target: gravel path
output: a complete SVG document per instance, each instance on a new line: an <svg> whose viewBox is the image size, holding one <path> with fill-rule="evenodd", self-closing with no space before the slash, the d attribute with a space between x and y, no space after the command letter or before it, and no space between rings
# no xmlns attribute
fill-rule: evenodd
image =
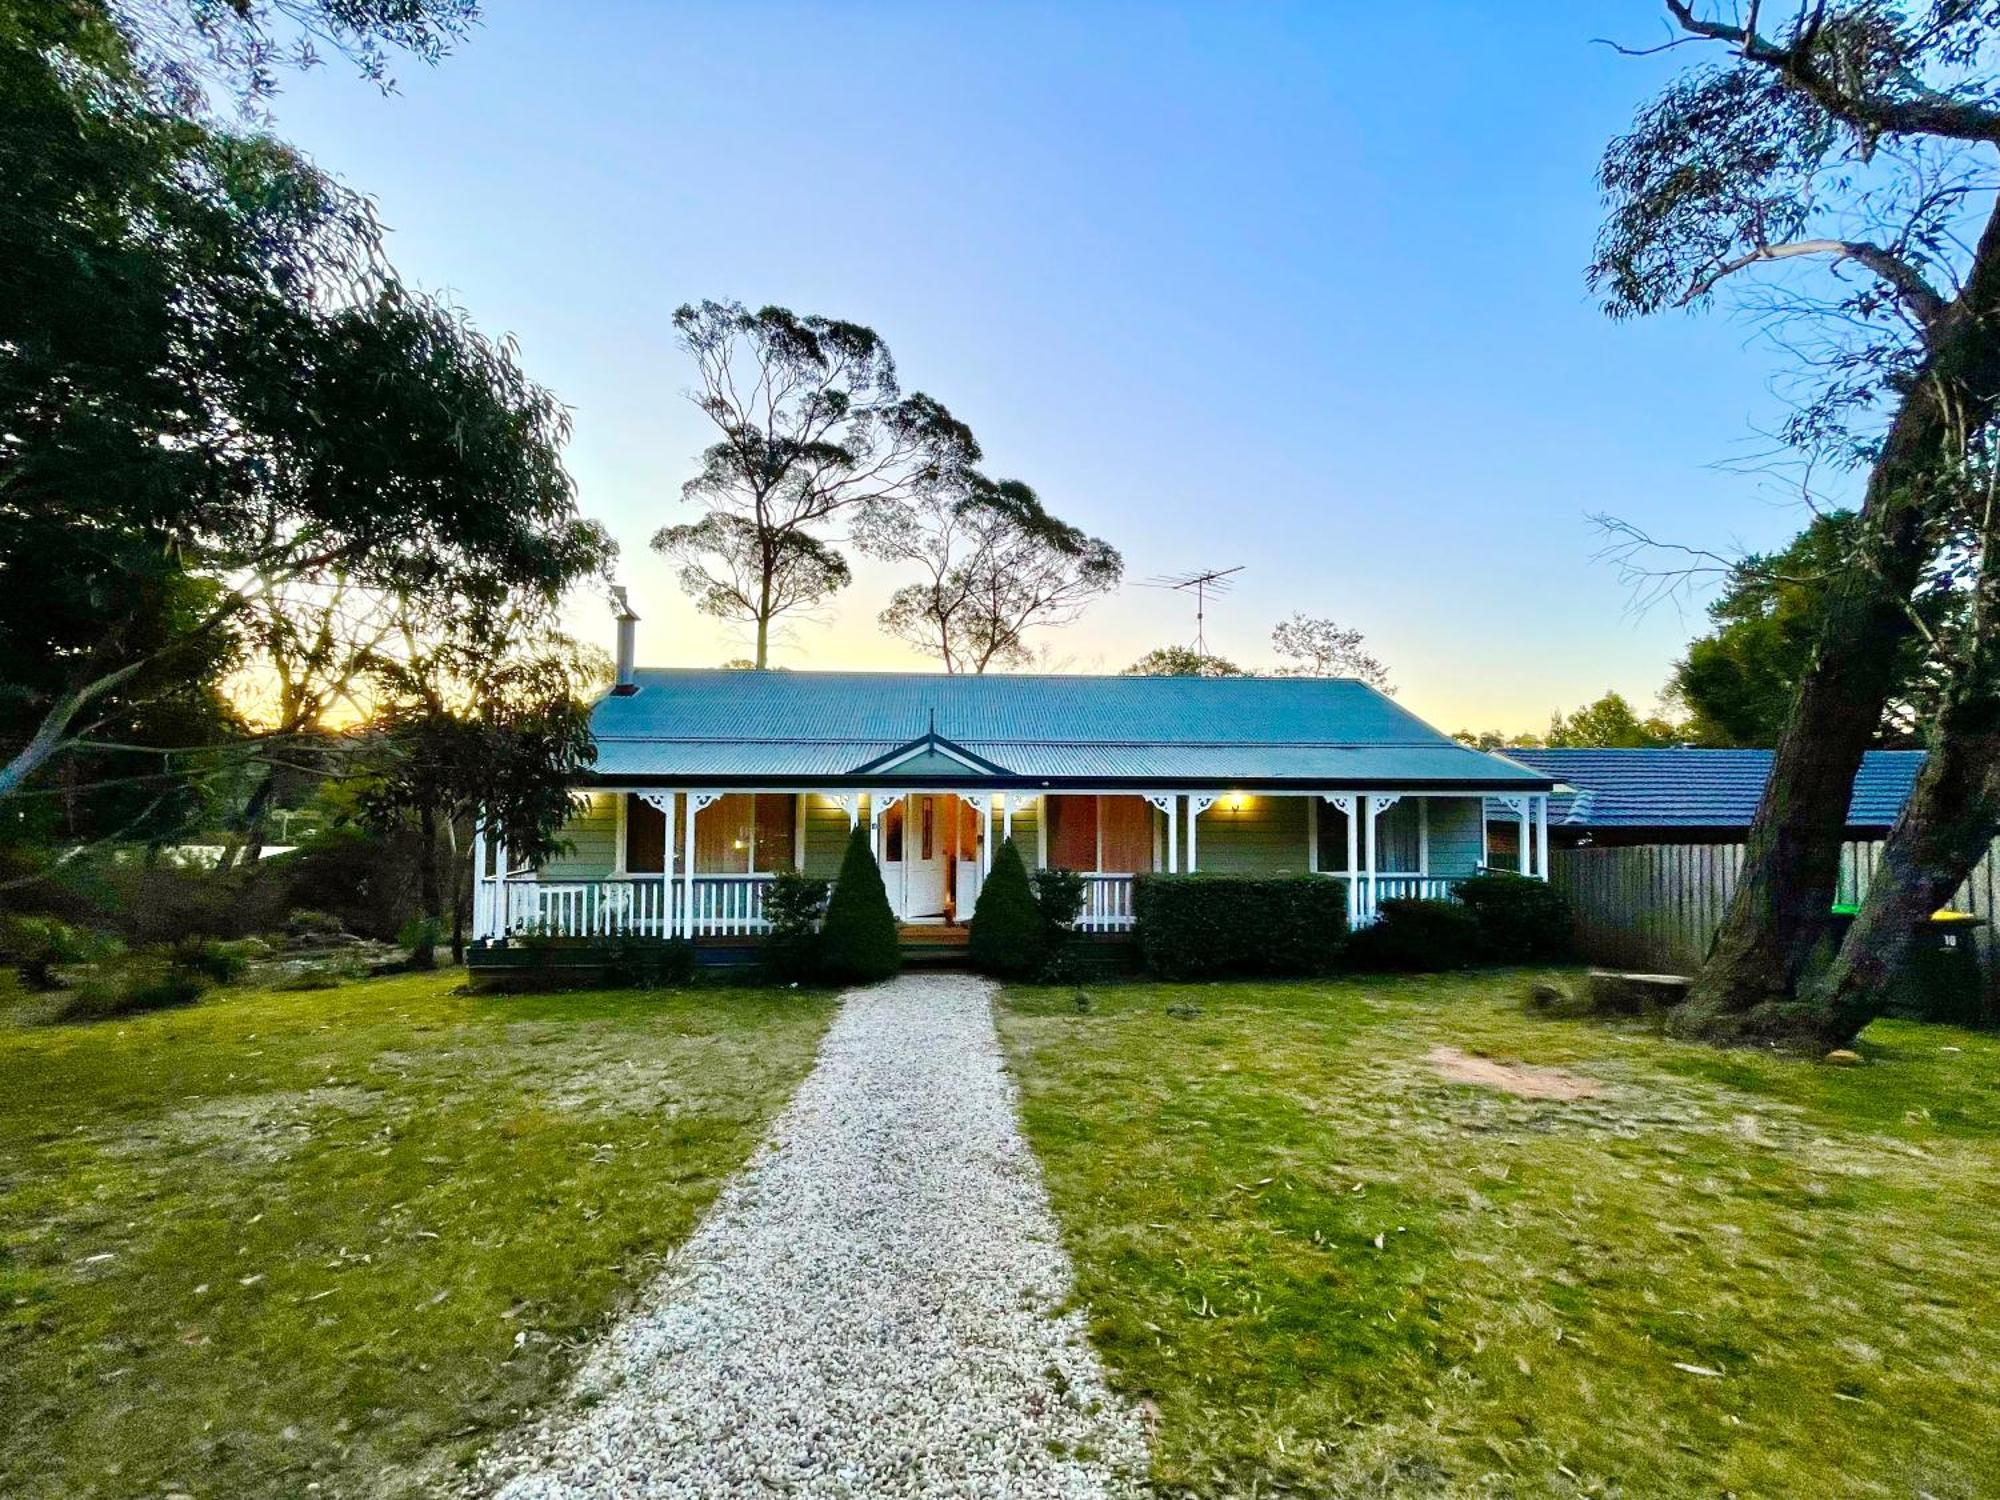
<svg viewBox="0 0 2000 1500"><path fill-rule="evenodd" d="M519 1435L486 1461L481 1478L507 1500L601 1497L1120 1496L1140 1494L1146 1447L1137 1413L1109 1394L1077 1313L1058 1314L1070 1276L1035 1164L1016 1126L1014 1086L1002 1069L987 983L959 974L909 976L847 995L815 1067L755 1158L729 1186L642 1306L613 1330L581 1371L572 1406Z"/></svg>

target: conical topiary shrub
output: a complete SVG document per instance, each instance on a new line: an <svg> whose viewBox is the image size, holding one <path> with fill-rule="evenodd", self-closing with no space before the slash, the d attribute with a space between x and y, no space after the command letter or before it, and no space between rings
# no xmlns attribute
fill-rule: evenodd
<svg viewBox="0 0 2000 1500"><path fill-rule="evenodd" d="M1003 842L981 889L970 926L968 955L975 968L1004 977L1026 977L1040 971L1048 955L1048 937L1042 914L1033 894L1023 861L1013 839Z"/></svg>
<svg viewBox="0 0 2000 1500"><path fill-rule="evenodd" d="M865 828L857 827L852 833L825 912L820 941L822 967L827 979L844 983L868 983L895 975L900 966L901 952L897 926Z"/></svg>

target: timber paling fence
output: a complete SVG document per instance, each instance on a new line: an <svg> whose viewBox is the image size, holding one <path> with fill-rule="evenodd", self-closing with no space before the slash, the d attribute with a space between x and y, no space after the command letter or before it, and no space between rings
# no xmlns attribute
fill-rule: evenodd
<svg viewBox="0 0 2000 1500"><path fill-rule="evenodd" d="M1591 962L1631 969L1690 974L1700 965L1737 885L1745 850L1742 844L1698 844L1552 849L1549 876L1573 904L1577 952ZM1952 909L1974 913L1986 921L1977 938L1989 989L2000 994L2000 943L1995 940L1996 911L2000 909L2000 838L1996 840L1950 904ZM1843 846L1838 901L1858 904L1865 896L1883 845L1878 841L1850 841Z"/></svg>

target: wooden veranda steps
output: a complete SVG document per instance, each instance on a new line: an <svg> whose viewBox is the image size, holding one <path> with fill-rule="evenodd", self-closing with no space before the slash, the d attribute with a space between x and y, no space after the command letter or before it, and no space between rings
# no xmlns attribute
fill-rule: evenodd
<svg viewBox="0 0 2000 1500"><path fill-rule="evenodd" d="M965 962L969 933L967 927L941 923L902 924L898 929L904 962L920 964L951 964Z"/></svg>

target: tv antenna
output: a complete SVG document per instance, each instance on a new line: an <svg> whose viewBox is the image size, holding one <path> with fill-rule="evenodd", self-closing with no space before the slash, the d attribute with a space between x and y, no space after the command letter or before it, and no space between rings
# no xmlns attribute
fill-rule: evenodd
<svg viewBox="0 0 2000 1500"><path fill-rule="evenodd" d="M1147 580L1140 586L1192 593L1196 600L1196 632L1193 649L1200 655L1206 656L1205 631L1205 609L1208 596L1227 594L1233 587L1232 576L1243 571L1243 564L1231 567L1173 575L1162 575Z"/></svg>

